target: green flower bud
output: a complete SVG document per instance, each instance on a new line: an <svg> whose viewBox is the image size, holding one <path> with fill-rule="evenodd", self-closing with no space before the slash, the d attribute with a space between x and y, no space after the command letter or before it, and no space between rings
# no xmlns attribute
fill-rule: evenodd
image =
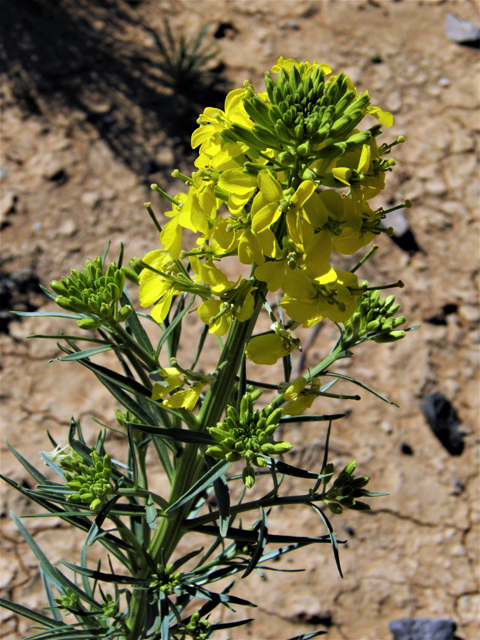
<svg viewBox="0 0 480 640"><path fill-rule="evenodd" d="M254 485L255 483L255 473L252 467L248 466L243 469L242 474L242 478L243 482L247 489L251 489Z"/></svg>
<svg viewBox="0 0 480 640"><path fill-rule="evenodd" d="M216 459L226 459L225 456L225 452L223 448L219 446L208 446L205 452L207 456L208 455L215 458Z"/></svg>
<svg viewBox="0 0 480 640"><path fill-rule="evenodd" d="M342 506L337 503L328 501L324 501L329 509L333 514L337 515L342 514L343 510Z"/></svg>
<svg viewBox="0 0 480 640"><path fill-rule="evenodd" d="M131 305L124 305L124 306L120 308L118 314L118 318L119 322L123 322L127 320L131 315L133 313L133 309Z"/></svg>
<svg viewBox="0 0 480 640"><path fill-rule="evenodd" d="M241 459L242 456L236 451L232 451L225 454L225 460L232 463L237 461Z"/></svg>
<svg viewBox="0 0 480 640"><path fill-rule="evenodd" d="M401 331L391 331L387 334L382 334L372 339L378 343L388 343L397 341L403 338L407 332L399 330Z"/></svg>
<svg viewBox="0 0 480 640"><path fill-rule="evenodd" d="M94 330L99 328L103 324L103 320L97 320L89 318L84 318L77 321L77 326L82 329L85 330Z"/></svg>

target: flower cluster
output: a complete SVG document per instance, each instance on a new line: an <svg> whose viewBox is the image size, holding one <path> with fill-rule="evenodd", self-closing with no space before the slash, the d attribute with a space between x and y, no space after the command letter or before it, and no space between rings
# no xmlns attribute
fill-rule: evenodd
<svg viewBox="0 0 480 640"><path fill-rule="evenodd" d="M211 375L206 375L181 368L176 359L171 357L171 367L163 368L151 375L156 381L152 393L152 400L161 400L163 405L170 408L182 408L193 410L205 386L209 385L216 379Z"/></svg>
<svg viewBox="0 0 480 640"><path fill-rule="evenodd" d="M380 290L364 292L362 296L357 299L356 309L350 319L345 323L343 341L352 344L365 337L378 343L394 342L404 337L406 333L402 330L397 330L406 320L404 316L394 317L400 308L400 304L395 304L395 295L390 295L380 300Z"/></svg>
<svg viewBox="0 0 480 640"><path fill-rule="evenodd" d="M125 281L125 273L113 262L109 264L104 275L102 257L96 257L93 261L87 260L84 269L80 271L72 269L69 277L64 277L60 281L51 281L50 286L57 295L56 302L59 306L67 310L92 316L80 319L76 322L80 328L88 330L100 327L105 321L114 322L122 322L128 319L132 312L132 308L129 304L119 308L118 303L122 295Z"/></svg>
<svg viewBox="0 0 480 640"><path fill-rule="evenodd" d="M381 132L381 125L390 126L393 121L392 115L371 104L368 92L358 93L349 78L342 73L333 76L328 65L280 59L270 73L265 74L266 92L256 93L250 82L228 93L223 110L208 107L198 119L199 126L192 135L192 148L199 148L195 171L190 177L175 171L173 175L185 181L189 192L170 197L156 185L152 186L171 201L172 209L165 214L170 219L160 232L161 248L146 254L139 279L141 306L153 306L152 315L160 324L167 318L173 297L181 293L196 295L202 300L196 311L211 332L221 336L228 332L232 320L246 321L254 314L255 300L269 292L284 292L280 305L294 322L310 327L327 317L338 323L347 321L355 311L357 299L363 292L354 273L333 269L331 262L333 252L349 255L370 243L376 235L387 230L380 225L386 213L381 209L374 210L368 202L384 188L386 174L395 162L383 157L404 138L377 147L376 138ZM255 352L268 350L272 343L282 356L291 352L293 344L287 334L264 337L262 349L250 348L246 355L255 360ZM231 280L219 262L234 255L240 263L251 266L251 277ZM188 250L182 249L184 229L197 235L195 245ZM363 118L370 115L380 123L362 131L359 126Z"/></svg>
<svg viewBox="0 0 480 640"><path fill-rule="evenodd" d="M180 586L182 574L179 572L175 572L173 563L165 566L158 564L149 586L153 589L161 591L166 596L170 595Z"/></svg>
<svg viewBox="0 0 480 640"><path fill-rule="evenodd" d="M269 455L282 454L288 452L293 446L287 442L273 442L272 437L278 427L279 421L283 413L281 408L274 409L270 404L260 411L254 408L254 403L251 393L246 393L240 402L240 413L231 405L227 405L225 421L219 423L214 427L207 427L208 431L218 444L210 446L206 449L206 454L218 459L224 459L230 462L238 461L243 457L247 463L242 473L243 481L247 488L251 488L255 481L255 473L251 466L266 467L267 462L264 456Z"/></svg>
<svg viewBox="0 0 480 640"><path fill-rule="evenodd" d="M341 514L344 508L355 510L369 510L370 506L366 503L359 501L358 498L363 497L371 497L375 495L386 495L384 494L375 494L363 488L369 483L370 478L365 476L355 478L353 474L356 468L356 461L352 461L343 469L335 480L332 486L326 492L326 488L331 479L334 472L334 464L328 463L322 473L324 477L323 484L326 494L323 500L332 513L337 514Z"/></svg>
<svg viewBox="0 0 480 640"><path fill-rule="evenodd" d="M90 509L93 511L98 510L112 492L113 488L110 481L111 469L112 468L110 456L106 453L102 460L94 449L90 454L91 464L86 464L81 456L74 451L67 455L60 455L56 457L61 468L65 470L65 479L67 487L75 492L67 495L67 502L73 502L90 503Z"/></svg>

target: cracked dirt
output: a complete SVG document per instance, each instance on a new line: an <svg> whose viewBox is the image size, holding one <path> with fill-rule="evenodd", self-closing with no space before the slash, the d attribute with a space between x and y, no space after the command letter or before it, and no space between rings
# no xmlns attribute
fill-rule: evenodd
<svg viewBox="0 0 480 640"><path fill-rule="evenodd" d="M351 0L200 0L72 1L18 0L6 7L1 40L10 71L2 76L2 191L1 195L2 275L20 295L11 297L17 309L51 309L31 278L45 285L102 252L108 238L115 256L123 239L128 259L155 248L157 240L141 204L151 199L158 212L164 205L147 188L152 181L175 193L171 170L191 171L192 156L184 157L185 123L174 119L170 100L146 68L157 59L148 27L160 30L167 15L173 28L193 35L207 20L211 23L224 76L235 86L248 78L260 89L263 74L280 56L327 62L335 71L344 70L360 90L369 89L373 102L394 113L396 123L382 138L388 141L403 133L408 141L393 153L398 164L376 206L411 200L414 206L405 213L410 234L405 245L380 237L380 249L361 272L372 284L402 279L407 286L396 294L409 323L423 326L394 345L363 345L339 370L364 381L400 405L398 410L363 392L361 403L349 402L350 417L336 423L331 438L333 461L341 465L356 457L360 474L372 476L371 487L391 495L373 500L371 513L348 512L332 519L338 535L348 541L341 551L344 580L337 575L329 547L302 550L288 557L285 568L307 568L304 573L273 573L238 584L236 594L259 602L253 624L230 632L231 639L277 640L325 627L331 640L390 640L389 620L412 616L453 619L463 640L480 637L479 548L480 539L479 470L478 291L479 265L478 204L479 50L449 42L443 26L448 11L478 24L478 8L474 0ZM31 333L57 333L68 326L62 320L30 319L10 322L0 338L2 353L2 435L25 457L40 464L38 450L51 448L45 430L64 443L71 414L81 419L88 439L97 431L92 418L110 422L114 405L96 381L74 363L47 362L59 354L54 343L24 338ZM35 513L35 506L3 485L1 510L2 546L0 585L3 595L38 610L45 604L35 560L7 514L12 510L21 516ZM419 408L419 399L434 390L443 393L457 409L465 436L463 454L452 457L431 431ZM51 518L23 521L53 562L76 559L82 541ZM294 444L292 464L320 464L325 425L286 426L283 436ZM304 535L318 535L322 529L313 511L284 509L271 515L270 526L276 533L294 527ZM307 351L304 364L307 368L323 357L335 334L332 326L324 325ZM33 481L1 442L2 473L29 487ZM1 638L21 640L29 628L25 621L3 610ZM107 442L112 453L121 456L122 443L114 437ZM325 401L325 413L344 408L346 402ZM188 105L179 104L185 120L191 117ZM293 480L284 484L287 492L301 484ZM196 324L187 333L194 339ZM272 367L272 381L280 370ZM149 472L156 474L152 457Z"/></svg>

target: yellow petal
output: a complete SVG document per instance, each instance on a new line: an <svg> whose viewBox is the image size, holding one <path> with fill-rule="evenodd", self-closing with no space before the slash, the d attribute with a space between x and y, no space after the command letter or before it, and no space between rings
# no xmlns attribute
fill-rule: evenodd
<svg viewBox="0 0 480 640"><path fill-rule="evenodd" d="M392 114L388 112L383 111L377 106L371 105L367 107L366 112L368 114L380 121L380 123L387 127L392 126L394 120Z"/></svg>
<svg viewBox="0 0 480 640"><path fill-rule="evenodd" d="M276 334L268 334L261 336L257 336L251 339L245 352L248 358L256 364L265 365L273 365L282 357L289 354L295 348L294 344L291 351L284 346L284 341Z"/></svg>

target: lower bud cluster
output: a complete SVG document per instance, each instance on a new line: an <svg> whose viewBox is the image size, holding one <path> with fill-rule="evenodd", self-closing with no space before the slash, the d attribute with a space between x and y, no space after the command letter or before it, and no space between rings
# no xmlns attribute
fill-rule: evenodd
<svg viewBox="0 0 480 640"><path fill-rule="evenodd" d="M67 486L75 492L67 496L67 502L75 502L90 503L90 509L93 511L98 510L112 490L112 486L110 482L111 468L112 468L110 456L106 453L102 460L96 451L92 451L90 455L92 461L92 465L85 464L79 455L74 452L69 456L62 458L59 465L66 471L65 478Z"/></svg>
<svg viewBox="0 0 480 640"><path fill-rule="evenodd" d="M209 433L219 444L207 447L206 453L215 458L235 462L244 457L247 464L243 471L243 480L248 489L255 483L255 473L251 466L266 467L268 463L264 457L288 452L294 446L286 442L273 442L272 437L278 426L283 410L269 405L259 411L255 409L251 393L246 393L241 402L240 413L231 405L227 406L225 421L217 423L217 426L208 428Z"/></svg>

